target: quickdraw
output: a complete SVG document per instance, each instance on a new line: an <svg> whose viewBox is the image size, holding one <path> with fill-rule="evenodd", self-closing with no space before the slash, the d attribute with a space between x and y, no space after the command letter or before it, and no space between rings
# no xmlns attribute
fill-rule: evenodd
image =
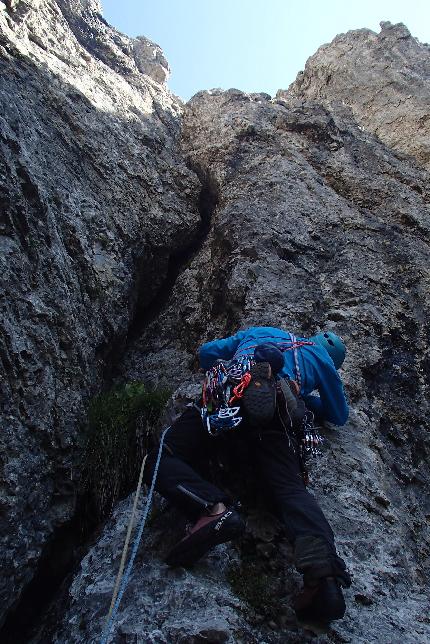
<svg viewBox="0 0 430 644"><path fill-rule="evenodd" d="M232 408L222 408L216 413L206 417L207 432L212 436L215 436L229 429L233 429L239 425L243 418L237 415L240 410L239 406Z"/></svg>
<svg viewBox="0 0 430 644"><path fill-rule="evenodd" d="M305 463L314 457L318 457L322 455L322 451L321 449L324 439L319 432L317 427L315 427L313 423L314 419L312 412L307 411L304 421L300 443L300 455L304 462Z"/></svg>

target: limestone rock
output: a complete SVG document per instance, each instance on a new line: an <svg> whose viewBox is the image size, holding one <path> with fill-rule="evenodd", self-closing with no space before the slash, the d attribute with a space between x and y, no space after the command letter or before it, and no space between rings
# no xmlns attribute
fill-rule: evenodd
<svg viewBox="0 0 430 644"><path fill-rule="evenodd" d="M130 49L114 58L127 37L116 38L114 30L98 32L98 3L46 1L19 3L10 11L0 2L0 100L1 320L2 400L0 530L1 540L1 616L15 603L37 568L42 550L55 530L73 516L79 467L79 434L89 396L97 390L115 355L120 353L136 311L146 307L164 282L170 257L197 233L201 221L196 206L200 184L185 165L177 149L181 104L168 90L137 70ZM106 44L112 35L112 56L95 55L100 39ZM90 36L97 46L85 46Z"/></svg>
<svg viewBox="0 0 430 644"><path fill-rule="evenodd" d="M167 60L166 60L160 47L148 39L143 36L138 36L133 43L133 52L137 68L143 73L148 75L156 81L163 84L168 78L170 71Z"/></svg>
<svg viewBox="0 0 430 644"><path fill-rule="evenodd" d="M120 612L121 627L115 628L114 641L119 637L157 643L205 641L216 642L231 642L230 633L251 634L251 630L241 615L241 603L225 580L229 569L237 558L237 553L232 547L222 546L191 573L183 569L173 571L161 560L179 533L171 528L171 517L161 514L157 520L137 558L127 593L131 600L125 603ZM70 588L71 604L65 616L62 628L54 635L49 637L49 641L58 644L66 641L70 644L99 641L102 633L120 558L132 502L131 498L118 506L112 518L108 523L96 546L82 561L81 570ZM88 598L84 611L81 601L84 595Z"/></svg>
<svg viewBox="0 0 430 644"><path fill-rule="evenodd" d="M307 99L313 99L328 105L338 101L350 107L358 123L367 130L375 134L385 143L396 150L415 157L419 163L430 170L430 47L414 38L402 23L393 25L389 22L382 22L379 35L366 28L338 35L331 43L324 45L307 61L304 72L300 72L296 80L287 91L278 91L278 98L287 95Z"/></svg>
<svg viewBox="0 0 430 644"><path fill-rule="evenodd" d="M326 455L313 473L311 486L334 528L340 553L347 561L355 580L347 594L348 612L346 619L334 626L335 636L318 641L393 642L401 631L403 640L412 642L429 638L425 599L430 536L426 520L428 513L429 455L429 340L426 323L429 313L429 268L430 218L426 172L395 153L357 126L348 109L337 106L330 111L313 101L293 99L263 100L241 92L216 90L198 93L188 104L184 115L183 148L192 166L212 192L211 227L199 253L178 278L167 305L126 353L121 366L125 375L183 387L196 371L195 353L200 343L212 338L225 336L249 325L276 325L306 335L327 327L342 335L349 351L342 373L353 410L346 428L326 430ZM283 633L273 634L271 641L288 641L295 636L291 623ZM257 641L264 641L264 629L255 635ZM289 602L294 588L286 587ZM270 587L271 574L264 576Z"/></svg>
<svg viewBox="0 0 430 644"><path fill-rule="evenodd" d="M248 529L241 544L219 547L191 571L169 571L161 560L169 547L182 534L179 519L158 502L122 603L112 641L173 642L361 642L426 641L430 638L427 599L430 553L428 490L430 480L429 401L430 367L428 324L430 301L428 172L393 148L411 140L408 152L427 162L417 119L405 120L405 133L391 111L391 98L401 105L407 90L418 116L426 95L425 66L429 49L413 40L403 28L384 25L380 36L366 30L335 40L344 51L346 82L339 71L338 99L325 94L326 80L310 98L303 83L272 101L267 94L245 94L239 90L199 92L185 108L163 85L165 64L158 49L140 38L141 52L136 55L136 42L105 24L97 2L72 0L0 2L0 177L2 289L2 400L0 531L2 539L2 611L6 613L28 585L57 526L66 529L73 512L80 457L79 438L88 398L105 383L113 366L118 379L140 379L177 390L169 412L172 416L199 391L196 351L200 343L250 325L278 325L305 335L329 326L344 338L349 352L342 373L353 411L345 429L325 428L326 452L312 474L312 488L337 533L338 548L354 576L346 619L316 637L296 624L290 601L300 582L291 567L291 553L277 522L262 516L251 497L245 501ZM77 570L32 638L34 643L98 641L110 600L132 498L121 501ZM384 54L392 83L384 89L390 99L378 105L372 78L369 93L346 63L356 55L355 66L374 64L374 50ZM370 106L366 123L358 107L369 96ZM357 87L357 105L347 102L352 86ZM244 477L236 493L240 497L248 479Z"/></svg>
<svg viewBox="0 0 430 644"><path fill-rule="evenodd" d="M57 0L67 20L69 25L77 39L93 56L118 72L126 76L130 83L134 83L131 77L137 70L157 83L164 84L168 78L170 71L168 63L160 47L145 37L130 38L119 32L107 23L102 16L100 3L95 0Z"/></svg>

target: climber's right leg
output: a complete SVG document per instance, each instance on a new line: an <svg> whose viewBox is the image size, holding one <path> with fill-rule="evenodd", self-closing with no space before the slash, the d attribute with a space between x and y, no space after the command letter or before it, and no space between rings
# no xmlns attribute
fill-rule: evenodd
<svg viewBox="0 0 430 644"><path fill-rule="evenodd" d="M185 411L173 424L166 434L155 487L157 491L182 512L193 524L186 535L172 550L165 559L169 565L178 566L190 565L199 559L213 546L230 540L240 535L244 528L243 521L234 509L228 507L230 500L227 495L202 477L199 472L207 469L214 440L206 431L197 407L188 407ZM149 454L145 474L145 480L148 485L151 481L158 452L158 447Z"/></svg>

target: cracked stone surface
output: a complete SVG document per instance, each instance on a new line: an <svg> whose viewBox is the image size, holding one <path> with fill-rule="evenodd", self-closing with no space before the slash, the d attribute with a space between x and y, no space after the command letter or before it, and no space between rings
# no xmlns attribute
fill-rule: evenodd
<svg viewBox="0 0 430 644"><path fill-rule="evenodd" d="M398 151L412 156L426 168L430 170L430 45L420 42L412 36L406 26L400 23L394 25L387 21L380 23L382 31L378 34L366 28L338 35L331 43L322 46L307 62L304 71L299 73L296 80L287 91L279 91L277 96L292 95L306 99L313 99L328 105L339 102L350 107L357 121L362 127L378 136L384 143Z"/></svg>
<svg viewBox="0 0 430 644"><path fill-rule="evenodd" d="M12 10L0 1L0 167L2 336L0 346L2 365L1 393L2 399L0 534L2 539L0 596L2 615L17 599L34 572L43 547L54 529L70 518L74 511L76 478L79 473L77 439L88 397L100 386L102 373L123 346L136 306L150 301L166 276L169 257L196 234L200 221L196 206L200 183L185 165L176 148L181 105L162 83L140 72L133 56L133 42L102 22L97 3L79 2L30 1L14 3ZM89 41L97 39L98 55L91 50Z"/></svg>
<svg viewBox="0 0 430 644"><path fill-rule="evenodd" d="M345 428L326 428L326 454L312 475L312 488L333 526L341 555L346 559L355 581L347 593L348 614L328 632L313 637L318 642L393 642L400 636L409 643L430 637L426 593L430 545L428 525L428 412L429 362L428 343L429 277L428 262L430 223L425 171L400 157L357 126L347 108L329 110L315 102L286 97L272 101L263 96L234 91L214 91L198 93L186 106L181 141L188 162L211 189L217 204L212 214L211 227L201 249L177 279L165 308L128 349L122 361L123 377L178 387L176 395L181 401L191 399L198 389L194 353L201 342L253 324L277 325L306 335L330 326L345 339L349 351L342 374L352 406L351 418ZM238 641L237 627L242 630L244 641L303 641L310 633L301 629L290 615L284 620L269 613L259 622L257 609L245 598L247 628L230 624L229 641ZM274 570L257 568L255 579L262 576L268 589L282 594L282 609L286 610L297 587L287 556L272 559ZM93 629L97 614L87 609L88 595L82 590L79 598L73 593L61 636L78 637L72 615L84 609L84 629ZM126 597L120 612L119 623L131 625L135 598ZM264 542L254 528L250 538L256 552L264 552ZM133 637L150 638L146 627L132 626ZM249 560L246 546L239 547L242 574ZM158 623L164 638L170 640L168 619ZM139 585L140 572L136 570L132 583ZM282 578L282 592L273 584ZM227 576L216 585L230 584ZM275 538L268 541L280 552ZM253 513L252 503L244 510ZM112 641L121 641L118 632Z"/></svg>
<svg viewBox="0 0 430 644"><path fill-rule="evenodd" d="M105 24L96 1L27 0L0 4L0 146L0 199L5 215L1 237L6 260L2 274L8 307L2 351L6 428L1 438L3 459L0 528L3 541L3 610L13 603L34 572L44 542L73 512L76 443L88 396L100 387L105 369L114 366L118 380L140 379L175 390L170 411L175 413L198 392L200 379L194 355L200 343L252 324L277 325L306 335L328 326L344 338L349 350L342 374L353 411L345 428L325 427L325 456L312 468L311 487L335 530L339 551L353 572L354 585L346 592L348 615L329 630L316 634L296 623L290 602L301 581L291 567L291 553L279 524L261 510L245 475L238 486L226 469L221 480L241 498L249 525L241 543L219 547L191 571L168 571L162 556L181 534L182 522L158 500L121 606L111 642L354 642L421 642L430 639L427 591L429 572L429 391L430 225L428 171L393 148L400 145L364 122L342 96L351 91L350 77L339 75L338 100L300 94L297 85L272 100L266 94L247 94L238 90L200 92L184 107L166 89L167 62L151 43L137 55L136 43ZM33 644L47 642L97 642L110 601L132 498L122 501L100 533L33 638ZM365 43L387 56L394 79L402 72L404 84L391 83L401 105L405 91L421 98L425 81L415 70L426 63L429 50L396 27L385 26L379 36L365 30L346 37L354 55ZM177 258L194 238L193 254L172 285L167 277L169 257ZM418 158L425 146L410 120L408 136ZM389 124L393 117L388 106L379 113ZM164 295L148 317L144 316L160 292ZM145 55L160 66L145 68Z"/></svg>

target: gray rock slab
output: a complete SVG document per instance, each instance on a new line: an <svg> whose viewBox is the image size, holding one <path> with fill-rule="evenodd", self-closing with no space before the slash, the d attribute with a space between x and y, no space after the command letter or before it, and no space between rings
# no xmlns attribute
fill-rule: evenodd
<svg viewBox="0 0 430 644"><path fill-rule="evenodd" d="M359 127L348 109L339 106L330 110L316 102L291 98L257 101L243 92L214 90L197 94L185 108L182 145L192 167L210 184L217 201L209 231L200 251L178 278L165 309L126 353L122 363L123 372L182 388L196 374L195 354L200 343L215 337L223 337L249 325L275 325L306 335L328 327L341 335L347 344L347 358L341 372L353 410L345 429L325 429L327 443L325 459L313 471L313 488L334 529L338 545L354 576L354 584L347 594L348 614L329 637L329 641L366 642L427 639L429 635L425 600L429 553L428 508L429 460L428 419L429 356L427 322L429 307L429 206L426 194L426 172L393 151Z"/></svg>
<svg viewBox="0 0 430 644"><path fill-rule="evenodd" d="M196 205L201 184L185 165L177 145L182 106L168 90L138 70L132 56L132 41L105 26L97 32L101 18L91 3L46 2L18 2L11 8L0 2L0 240L2 399L0 533L2 540L1 615L15 602L35 571L43 548L55 529L72 517L79 470L79 433L89 397L99 388L104 374L123 345L136 311L149 303L166 278L169 257L196 233L200 220ZM105 44L106 61L85 46L89 38ZM122 52L121 43L126 43L130 53Z"/></svg>
<svg viewBox="0 0 430 644"><path fill-rule="evenodd" d="M287 90L278 92L277 96L294 96L318 101L327 104L340 103L350 107L359 125L373 133L389 146L414 158L426 168L430 170L430 46L413 37L405 25L381 22L381 30L378 34L368 29L355 30L339 35L330 43L322 46L307 62L305 68Z"/></svg>

